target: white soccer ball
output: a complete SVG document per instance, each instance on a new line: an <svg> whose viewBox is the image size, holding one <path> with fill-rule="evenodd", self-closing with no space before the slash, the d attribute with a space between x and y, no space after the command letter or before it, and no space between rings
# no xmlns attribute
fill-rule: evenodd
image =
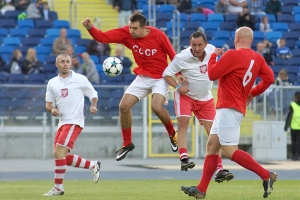
<svg viewBox="0 0 300 200"><path fill-rule="evenodd" d="M104 60L102 68L103 68L103 71L107 76L114 77L118 76L122 71L123 67L122 62L119 58L115 57L108 57L108 58Z"/></svg>

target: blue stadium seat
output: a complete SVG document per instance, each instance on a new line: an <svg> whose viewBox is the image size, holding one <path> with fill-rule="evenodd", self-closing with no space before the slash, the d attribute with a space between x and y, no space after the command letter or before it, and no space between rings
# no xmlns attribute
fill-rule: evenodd
<svg viewBox="0 0 300 200"><path fill-rule="evenodd" d="M202 28L206 31L215 31L219 30L220 24L219 22L203 22L201 25Z"/></svg>
<svg viewBox="0 0 300 200"><path fill-rule="evenodd" d="M18 20L17 23L17 27L20 28L27 28L31 29L34 28L34 24L33 20L29 19L25 19L27 20Z"/></svg>
<svg viewBox="0 0 300 200"><path fill-rule="evenodd" d="M46 64L55 64L56 60L56 56L52 55L48 55L45 60ZM56 68L55 65L54 67Z"/></svg>
<svg viewBox="0 0 300 200"><path fill-rule="evenodd" d="M285 40L288 41L294 41L295 43L299 40L300 36L299 32L293 31L289 31L291 32L284 32L283 34L283 38L287 39Z"/></svg>
<svg viewBox="0 0 300 200"><path fill-rule="evenodd" d="M104 56L100 56L99 59L99 64L102 64L106 58L110 57L105 55Z"/></svg>
<svg viewBox="0 0 300 200"><path fill-rule="evenodd" d="M293 7L295 6L283 6L281 10L282 14L287 14L292 16L293 14ZM278 14L277 18L279 16Z"/></svg>
<svg viewBox="0 0 300 200"><path fill-rule="evenodd" d="M278 22L276 23L272 23L271 26L272 31L279 31L283 32L285 31L289 31L289 28L287 23L282 22Z"/></svg>
<svg viewBox="0 0 300 200"><path fill-rule="evenodd" d="M94 55L90 55L90 59L92 59L93 60L95 64L100 64L98 56Z"/></svg>
<svg viewBox="0 0 300 200"><path fill-rule="evenodd" d="M120 76L112 77L107 76L105 82L103 82L103 84L108 85L118 85L123 84L124 81L122 75L118 75Z"/></svg>
<svg viewBox="0 0 300 200"><path fill-rule="evenodd" d="M192 22L196 22L201 23L202 22L206 22L206 16L204 14L200 13L191 13L190 16L190 21Z"/></svg>
<svg viewBox="0 0 300 200"><path fill-rule="evenodd" d="M51 46L52 48L53 44L53 43L56 38L52 37L48 38L41 38L40 41L40 45L45 46Z"/></svg>
<svg viewBox="0 0 300 200"><path fill-rule="evenodd" d="M276 57L273 58L274 65L281 66L285 66L286 64L286 63L285 59Z"/></svg>
<svg viewBox="0 0 300 200"><path fill-rule="evenodd" d="M188 30L190 31L184 30L186 31L181 31L180 34L180 45L185 48L187 47L185 46L190 46L190 36L195 32L193 31L192 31Z"/></svg>
<svg viewBox="0 0 300 200"><path fill-rule="evenodd" d="M214 0L201 0L200 2L201 6L208 8L212 10L214 10L214 8L216 1Z"/></svg>
<svg viewBox="0 0 300 200"><path fill-rule="evenodd" d="M223 14L209 14L207 17L207 21L210 22L221 22L219 23L224 22L224 18Z"/></svg>
<svg viewBox="0 0 300 200"><path fill-rule="evenodd" d="M8 19L12 19L17 20L18 16L21 12L22 11L16 10L13 11L9 10L5 12L4 17L4 18Z"/></svg>
<svg viewBox="0 0 300 200"><path fill-rule="evenodd" d="M28 32L28 37L30 38L34 38L38 37L39 38L44 38L46 34L46 29L34 28L33 29L29 29Z"/></svg>
<svg viewBox="0 0 300 200"><path fill-rule="evenodd" d="M286 45L284 45L290 48L290 49L294 49L295 47L295 41L291 40L286 40Z"/></svg>
<svg viewBox="0 0 300 200"><path fill-rule="evenodd" d="M294 21L295 23L299 23L300 21L300 14L296 14L295 16L294 14Z"/></svg>
<svg viewBox="0 0 300 200"><path fill-rule="evenodd" d="M300 31L300 23L299 22L297 23L290 23L289 26L290 31Z"/></svg>
<svg viewBox="0 0 300 200"><path fill-rule="evenodd" d="M37 53L37 54L41 54L50 55L52 52L52 48L49 46L36 46L34 47Z"/></svg>
<svg viewBox="0 0 300 200"><path fill-rule="evenodd" d="M7 54L12 54L13 50L14 52L14 47L12 46L0 46L0 55Z"/></svg>
<svg viewBox="0 0 300 200"><path fill-rule="evenodd" d="M224 23L220 23L220 30L233 31L235 31L236 27L237 27L235 22L222 22Z"/></svg>
<svg viewBox="0 0 300 200"><path fill-rule="evenodd" d="M134 74L124 74L124 84L127 85L131 84L136 77L136 75Z"/></svg>
<svg viewBox="0 0 300 200"><path fill-rule="evenodd" d="M11 46L16 47L21 45L21 41L20 38L16 37L11 37L7 38L3 38L3 45L6 46Z"/></svg>
<svg viewBox="0 0 300 200"><path fill-rule="evenodd" d="M261 41L260 39L254 39L251 44L251 49L256 50L257 44L258 42L262 42Z"/></svg>
<svg viewBox="0 0 300 200"><path fill-rule="evenodd" d="M57 20L58 18L57 12L55 11L50 11L49 13L49 17L51 21Z"/></svg>
<svg viewBox="0 0 300 200"><path fill-rule="evenodd" d="M168 13L173 14L174 10L176 9L174 5L168 4L162 4L164 5L160 5L159 10L159 12L164 13Z"/></svg>
<svg viewBox="0 0 300 200"><path fill-rule="evenodd" d="M53 28L53 25L51 21L45 20L36 20L35 25L36 28L50 29Z"/></svg>
<svg viewBox="0 0 300 200"><path fill-rule="evenodd" d="M17 48L23 53L21 54L26 55L28 50L30 47L31 46L25 46L23 45Z"/></svg>
<svg viewBox="0 0 300 200"><path fill-rule="evenodd" d="M86 52L86 47L82 46L75 46L74 49L75 54L81 54L85 52Z"/></svg>
<svg viewBox="0 0 300 200"><path fill-rule="evenodd" d="M291 66L296 67L294 66L300 67L300 58L298 57L294 57L287 59L287 65L289 66Z"/></svg>
<svg viewBox="0 0 300 200"><path fill-rule="evenodd" d="M49 80L53 78L58 75L56 72L54 73L49 72L45 74L46 78L46 80ZM45 68L44 67L44 69L45 69ZM45 71L44 70L44 72L45 72Z"/></svg>
<svg viewBox="0 0 300 200"><path fill-rule="evenodd" d="M293 14L295 15L300 14L300 6L294 6L293 9Z"/></svg>
<svg viewBox="0 0 300 200"><path fill-rule="evenodd" d="M213 34L213 39L219 40L223 40L227 41L225 40L230 40L231 36L230 37L230 32L228 31L214 31Z"/></svg>
<svg viewBox="0 0 300 200"><path fill-rule="evenodd" d="M49 73L56 74L57 70L56 66L52 63L53 64L47 64L47 63L43 65L43 69L44 73L49 74ZM47 77L45 78L50 78L48 77Z"/></svg>
<svg viewBox="0 0 300 200"><path fill-rule="evenodd" d="M270 23L276 23L276 21L277 23L276 18L274 14L268 14L264 15L259 15L259 21L261 22L262 17L264 16L268 16L269 22Z"/></svg>
<svg viewBox="0 0 300 200"><path fill-rule="evenodd" d="M270 41L276 41L281 38L282 38L282 33L278 31L274 31L270 32L267 32L266 35L266 39Z"/></svg>
<svg viewBox="0 0 300 200"><path fill-rule="evenodd" d="M22 45L27 46L32 46L30 47L38 46L40 43L40 38L22 38Z"/></svg>
<svg viewBox="0 0 300 200"><path fill-rule="evenodd" d="M236 23L237 17L238 19L238 14L226 14L224 15L225 19L225 22L232 22Z"/></svg>
<svg viewBox="0 0 300 200"><path fill-rule="evenodd" d="M258 41L258 39L262 41L263 40L265 39L265 36L263 32L259 31L253 31L253 39L257 39Z"/></svg>
<svg viewBox="0 0 300 200"><path fill-rule="evenodd" d="M81 34L80 30L74 29L68 29L67 32L67 36L68 38L77 40L77 39L81 38Z"/></svg>
<svg viewBox="0 0 300 200"><path fill-rule="evenodd" d="M45 84L45 82L46 78L44 74L30 74L28 75L28 79L27 83L30 84Z"/></svg>
<svg viewBox="0 0 300 200"><path fill-rule="evenodd" d="M234 41L234 37L233 39L226 41L226 43L229 47L230 49L234 49L235 48Z"/></svg>
<svg viewBox="0 0 300 200"><path fill-rule="evenodd" d="M12 19L0 19L0 27L3 28L9 29L11 28L15 28L16 26L16 20Z"/></svg>
<svg viewBox="0 0 300 200"><path fill-rule="evenodd" d="M7 29L5 28L0 28L0 36L1 38L6 37L7 37L8 33Z"/></svg>
<svg viewBox="0 0 300 200"><path fill-rule="evenodd" d="M10 37L16 37L23 38L27 37L27 35L28 29L26 28L11 28L9 31Z"/></svg>
<svg viewBox="0 0 300 200"><path fill-rule="evenodd" d="M173 26L173 22L167 22L166 25L167 28L166 33L169 38L173 37L173 32L172 34L173 28L174 25L175 29L179 28L178 27L178 23L174 23L174 24ZM180 29L181 30L183 30L184 27L182 22L179 23ZM175 36L177 36L176 34L178 33L175 31Z"/></svg>
<svg viewBox="0 0 300 200"><path fill-rule="evenodd" d="M288 14L282 14L277 16L277 21L280 22L289 23L293 23L294 21L294 17L292 15Z"/></svg>
<svg viewBox="0 0 300 200"><path fill-rule="evenodd" d="M60 29L59 29L49 28L51 29L47 29L46 31L46 35L48 38L52 38L50 37L55 38L56 38L60 36Z"/></svg>
<svg viewBox="0 0 300 200"><path fill-rule="evenodd" d="M187 31L193 31L193 32L197 31L200 26L200 23L198 22L185 22L184 25L184 30Z"/></svg>
<svg viewBox="0 0 300 200"><path fill-rule="evenodd" d="M42 63L46 62L45 61L46 54L45 56L45 54L41 54L37 52L37 59ZM48 55L49 55L49 54L48 53Z"/></svg>
<svg viewBox="0 0 300 200"><path fill-rule="evenodd" d="M208 43L213 45L217 48L222 48L223 45L226 44L225 40L218 40L214 39L216 40L209 40Z"/></svg>
<svg viewBox="0 0 300 200"><path fill-rule="evenodd" d="M2 84L6 83L7 79L7 75L6 75L2 73L0 73L0 84ZM2 96L3 95L0 95L0 99Z"/></svg>
<svg viewBox="0 0 300 200"><path fill-rule="evenodd" d="M23 74L9 74L8 79L8 83L11 84L21 84L25 83L26 79L25 75Z"/></svg>
<svg viewBox="0 0 300 200"><path fill-rule="evenodd" d="M278 74L282 68L282 66L280 66L274 65L276 66L271 66L271 68L276 76L276 78Z"/></svg>
<svg viewBox="0 0 300 200"><path fill-rule="evenodd" d="M64 28L69 29L70 27L70 25L68 21L66 20L54 20L53 23L53 28Z"/></svg>
<svg viewBox="0 0 300 200"><path fill-rule="evenodd" d="M298 0L283 0L282 3L283 7L286 6L298 6Z"/></svg>
<svg viewBox="0 0 300 200"><path fill-rule="evenodd" d="M76 40L76 45L78 46L82 46L86 47L89 43L91 40L90 39L86 39L80 38Z"/></svg>
<svg viewBox="0 0 300 200"><path fill-rule="evenodd" d="M156 27L159 28L166 28L166 23L172 19L172 15L168 13L156 13Z"/></svg>
<svg viewBox="0 0 300 200"><path fill-rule="evenodd" d="M293 57L300 57L300 49L293 49L291 50Z"/></svg>
<svg viewBox="0 0 300 200"><path fill-rule="evenodd" d="M185 13L180 13L180 17L179 15L180 19L181 20L179 21L184 23L189 21L189 15ZM178 18L176 14L175 17L175 21L179 20L176 18Z"/></svg>

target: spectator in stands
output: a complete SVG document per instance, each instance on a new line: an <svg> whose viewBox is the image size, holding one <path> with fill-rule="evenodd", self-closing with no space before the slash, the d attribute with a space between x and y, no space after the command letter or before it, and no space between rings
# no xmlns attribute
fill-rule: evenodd
<svg viewBox="0 0 300 200"><path fill-rule="evenodd" d="M278 74L278 76L275 80L275 85L280 86L287 86L292 85L292 82L289 80L288 75L288 71L286 69L282 69Z"/></svg>
<svg viewBox="0 0 300 200"><path fill-rule="evenodd" d="M43 73L43 69L42 64L40 61L38 61L36 54L36 50L34 48L30 48L27 50L27 54L25 60L23 62L22 69L22 73L27 75L28 74L32 74Z"/></svg>
<svg viewBox="0 0 300 200"><path fill-rule="evenodd" d="M215 5L215 12L218 13L224 14L228 14L229 10L228 12L228 5L229 5L227 0L220 0L216 2Z"/></svg>
<svg viewBox="0 0 300 200"><path fill-rule="evenodd" d="M99 76L97 71L96 66L93 60L92 60L87 52L85 52L82 54L82 58L84 62L83 65L84 70L84 74L90 82L94 84L98 84L100 83Z"/></svg>
<svg viewBox="0 0 300 200"><path fill-rule="evenodd" d="M129 20L133 12L137 12L137 1L135 0L113 0L113 7L115 10L119 12L119 27L123 27L124 25L128 25Z"/></svg>
<svg viewBox="0 0 300 200"><path fill-rule="evenodd" d="M91 40L87 46L87 52L91 55L95 55L99 57L102 56L109 56L111 51L111 49L109 45L107 44L102 43L97 41L94 39L92 40Z"/></svg>
<svg viewBox="0 0 300 200"><path fill-rule="evenodd" d="M50 20L50 10L48 4L48 2L44 2L42 3L41 12L40 10L43 19L46 20Z"/></svg>
<svg viewBox="0 0 300 200"><path fill-rule="evenodd" d="M288 131L289 127L290 128L291 136L291 151L292 153L291 158L293 161L300 160L300 125L299 121L300 115L300 93L298 90L294 95L294 100L290 105L289 107L289 111L285 122L284 131Z"/></svg>
<svg viewBox="0 0 300 200"><path fill-rule="evenodd" d="M255 16L251 14L250 13L247 6L244 6L241 13L239 14L237 19L236 22L237 26L240 27L246 26L247 27L251 28L253 31L255 28Z"/></svg>
<svg viewBox="0 0 300 200"><path fill-rule="evenodd" d="M5 5L1 8L1 13L4 17L6 11L14 11L15 10L15 6L12 4L12 0L6 0L5 3L6 1Z"/></svg>
<svg viewBox="0 0 300 200"><path fill-rule="evenodd" d="M130 68L132 66L132 62L128 57L124 56L124 52L122 47L117 47L116 50L116 57L118 57L122 62L123 67L128 68Z"/></svg>
<svg viewBox="0 0 300 200"><path fill-rule="evenodd" d="M42 17L41 11L40 8L42 4L42 0L36 0L35 3L31 3L27 8L26 13L27 11L27 18L30 19L41 19Z"/></svg>
<svg viewBox="0 0 300 200"><path fill-rule="evenodd" d="M72 56L72 61L71 59L72 65L71 70L72 70L77 73L84 75L84 70L83 66L79 61L78 57L76 56Z"/></svg>
<svg viewBox="0 0 300 200"><path fill-rule="evenodd" d="M181 13L182 12L189 10L193 8L192 5L192 1L190 0L181 0L179 7L178 5L178 9Z"/></svg>
<svg viewBox="0 0 300 200"><path fill-rule="evenodd" d="M74 50L73 46L68 45L65 50L64 53L67 54L72 58L75 54L74 55Z"/></svg>
<svg viewBox="0 0 300 200"><path fill-rule="evenodd" d="M252 15L259 15L266 14L263 10L263 5L262 0L247 0L247 5L249 10Z"/></svg>
<svg viewBox="0 0 300 200"><path fill-rule="evenodd" d="M18 10L25 11L30 4L31 2L31 0L13 0L13 3L17 11Z"/></svg>
<svg viewBox="0 0 300 200"><path fill-rule="evenodd" d="M287 58L293 57L292 56L292 55L291 51L289 47L285 46L286 44L286 40L284 38L280 38L282 39L279 39L279 45L276 51L276 57Z"/></svg>
<svg viewBox="0 0 300 200"><path fill-rule="evenodd" d="M52 49L53 47L53 53L54 55L58 55L64 53L67 47L69 46L73 46L72 42L66 37L67 35L67 30L65 28L61 28L60 31L60 37L59 37L54 41L53 45Z"/></svg>
<svg viewBox="0 0 300 200"><path fill-rule="evenodd" d="M269 66L270 65L274 65L274 63L272 62L272 58L273 60L271 53L266 50L265 49L265 44L264 46L263 42L258 42L256 48L256 52L262 55Z"/></svg>
<svg viewBox="0 0 300 200"><path fill-rule="evenodd" d="M5 64L6 64L4 60L0 54L0 72L4 71Z"/></svg>
<svg viewBox="0 0 300 200"><path fill-rule="evenodd" d="M207 8L200 6L201 7L197 7L197 11L200 13L203 13L206 17L210 14L214 14L214 11L208 8Z"/></svg>
<svg viewBox="0 0 300 200"><path fill-rule="evenodd" d="M268 32L272 31L272 29L270 27L268 16L263 16L260 23L259 28L259 30L265 33Z"/></svg>
<svg viewBox="0 0 300 200"><path fill-rule="evenodd" d="M9 66L10 72L12 74L21 74L22 72L21 64L20 60L22 56L22 54L20 50L19 49L15 49L12 54L12 58L8 66Z"/></svg>
<svg viewBox="0 0 300 200"><path fill-rule="evenodd" d="M238 14L242 12L243 11L243 7L247 6L247 1L245 0L228 0L228 12L231 13Z"/></svg>
<svg viewBox="0 0 300 200"><path fill-rule="evenodd" d="M281 14L281 12L282 6L280 1L278 0L268 0L268 1L265 8L265 12L268 14L273 14L278 15L276 14Z"/></svg>

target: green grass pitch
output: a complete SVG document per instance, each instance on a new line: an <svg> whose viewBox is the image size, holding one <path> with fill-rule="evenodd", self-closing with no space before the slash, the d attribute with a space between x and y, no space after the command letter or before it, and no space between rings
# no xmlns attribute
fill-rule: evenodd
<svg viewBox="0 0 300 200"><path fill-rule="evenodd" d="M183 200L185 199L190 200L195 199L189 197L180 190L181 185L187 186L196 185L199 180L101 180L96 184L91 181L86 180L82 181L65 180L64 183L65 195L57 197L42 197L42 194L48 192L53 186L53 181L0 181L0 200L36 200L53 198L61 200L117 200ZM263 199L263 194L262 181L258 180L235 180L227 182L219 183L211 182L205 199L212 200L244 200L248 199L250 200ZM274 189L268 199L271 200L300 200L300 195L299 191L300 187L300 181L292 180L277 180L274 185Z"/></svg>

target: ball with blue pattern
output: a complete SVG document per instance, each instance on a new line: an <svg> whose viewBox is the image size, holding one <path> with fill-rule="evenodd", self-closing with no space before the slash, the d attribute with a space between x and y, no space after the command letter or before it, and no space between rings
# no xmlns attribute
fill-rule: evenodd
<svg viewBox="0 0 300 200"><path fill-rule="evenodd" d="M119 75L122 71L123 67L122 62L119 58L115 57L109 57L104 60L102 68L103 68L103 71L107 76L111 77L115 77Z"/></svg>

